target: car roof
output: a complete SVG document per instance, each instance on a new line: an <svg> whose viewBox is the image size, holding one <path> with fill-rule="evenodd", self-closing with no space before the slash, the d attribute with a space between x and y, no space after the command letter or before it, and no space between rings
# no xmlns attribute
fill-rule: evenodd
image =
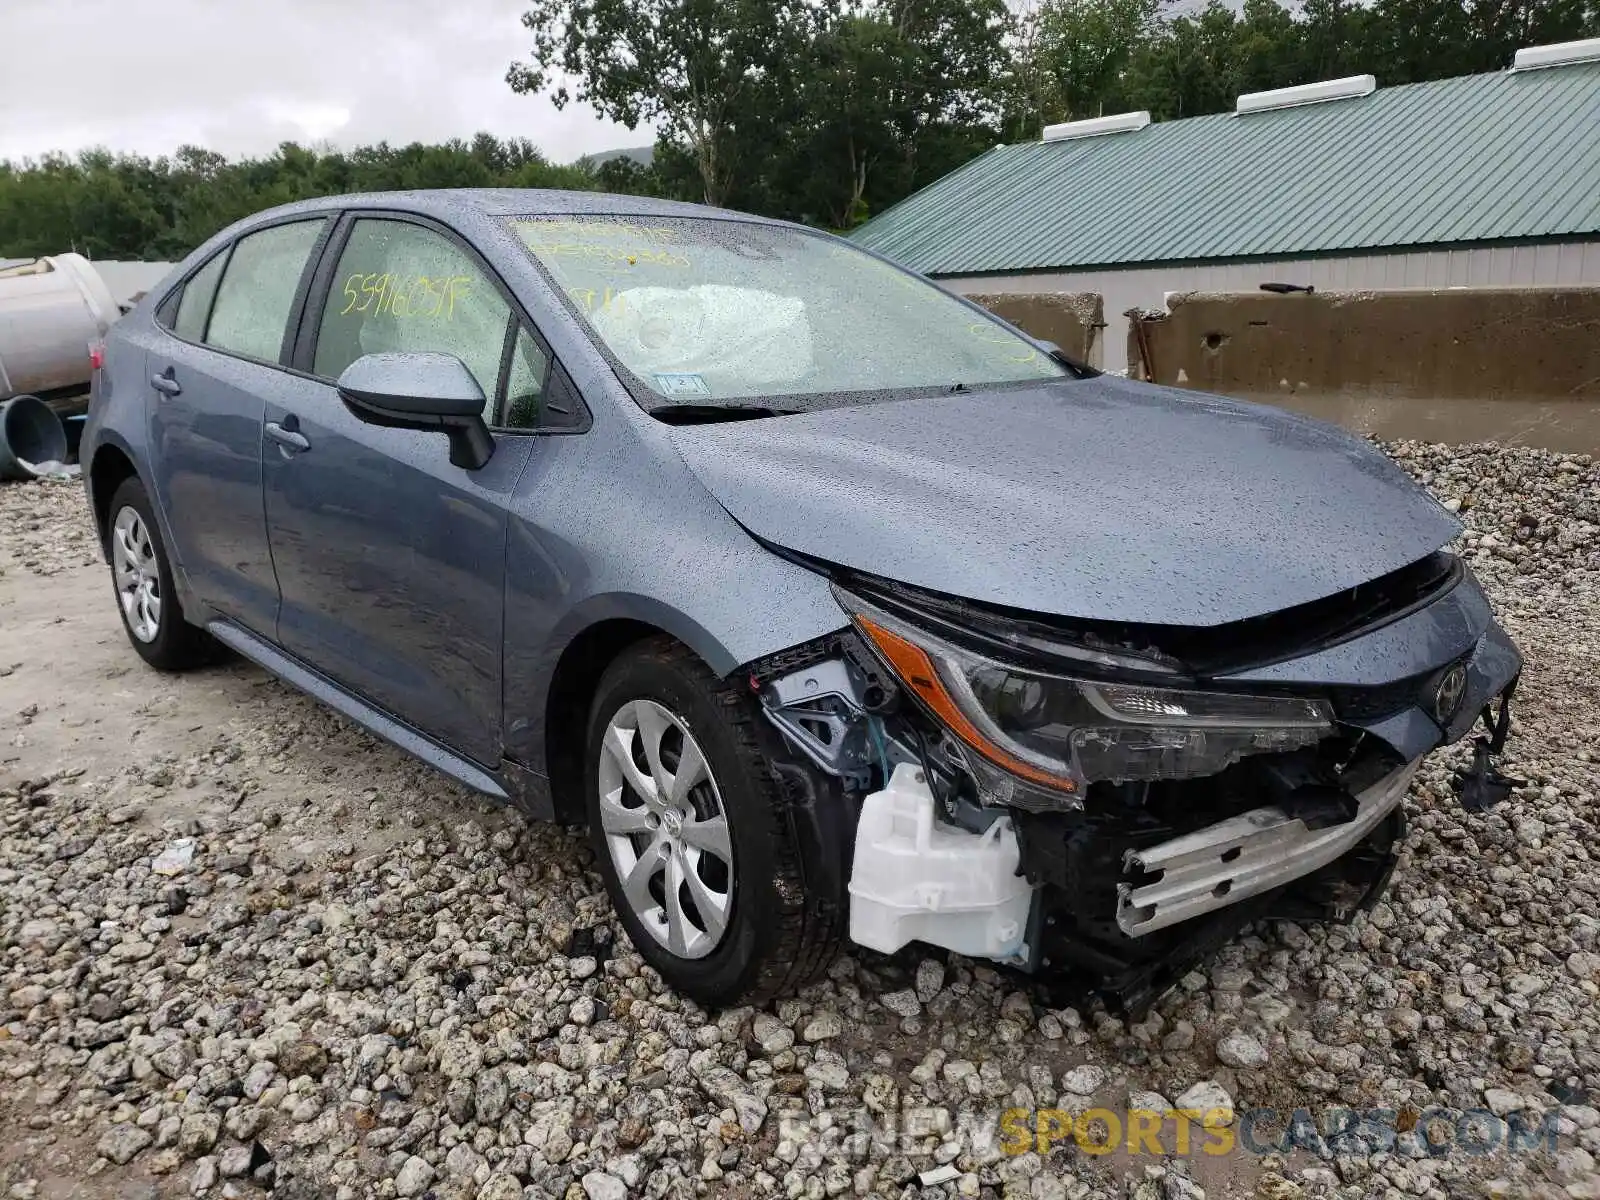
<svg viewBox="0 0 1600 1200"><path fill-rule="evenodd" d="M442 218L472 214L492 217L578 214L653 217L700 217L768 224L788 224L749 214L698 204L640 196L581 191L534 189L458 188L359 193L314 198L260 212L257 217L363 208L409 211Z"/></svg>

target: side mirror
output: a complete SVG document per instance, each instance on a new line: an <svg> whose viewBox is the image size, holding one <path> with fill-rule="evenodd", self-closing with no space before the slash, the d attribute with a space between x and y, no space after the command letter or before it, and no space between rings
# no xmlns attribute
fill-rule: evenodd
<svg viewBox="0 0 1600 1200"><path fill-rule="evenodd" d="M488 463L495 446L481 415L487 401L474 376L456 356L439 353L377 353L360 357L343 372L335 385L341 398L358 418L370 424L397 428L440 431L448 435L451 464L472 471Z"/></svg>

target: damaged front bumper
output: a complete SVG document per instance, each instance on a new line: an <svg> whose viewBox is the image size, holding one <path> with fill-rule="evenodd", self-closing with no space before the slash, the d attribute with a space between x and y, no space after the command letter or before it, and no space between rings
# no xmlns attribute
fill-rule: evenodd
<svg viewBox="0 0 1600 1200"><path fill-rule="evenodd" d="M1095 998L1136 1017L1251 920L1346 921L1380 897L1394 868L1406 825L1400 802L1416 766L1410 763L1365 790L1359 815L1343 825L1313 831L1278 808L1260 809L1175 838L1149 843L1148 830L1124 814L1047 818L1025 813L1000 818L982 835L939 826L936 802L917 769L903 764L887 788L866 798L857 834L850 885L850 938L868 948L892 954L914 940L1023 969L1074 1005ZM1167 883L1178 900L1166 906L1129 903L1130 897L1149 900L1127 881L1131 873ZM1109 859L1123 845L1123 868Z"/></svg>
<svg viewBox="0 0 1600 1200"><path fill-rule="evenodd" d="M1472 766L1456 776L1463 807L1480 808L1512 783L1493 769L1506 737L1522 659L1501 630L1493 625L1476 637L1472 654L1416 676L1406 688L1388 687L1390 696L1410 696L1409 710L1368 719L1346 710L1345 735L1357 749L1334 792L1316 772L1287 775L1269 760L1241 764L1221 776L1147 791L1138 806L1049 815L1019 815L1016 827L1023 870L1037 884L1027 966L1074 997L1092 996L1138 1016L1250 922L1265 919L1346 922L1383 895L1405 834L1404 797L1426 752L1464 738L1481 718L1485 732L1475 740ZM1441 677L1455 666L1467 677L1455 719L1438 720L1437 697ZM1432 728L1430 739L1400 739L1403 750L1374 730Z"/></svg>
<svg viewBox="0 0 1600 1200"><path fill-rule="evenodd" d="M1308 827L1303 817L1276 805L1257 808L1172 839L1125 852L1123 873L1153 879L1139 886L1125 880L1117 885L1117 924L1128 936L1137 937L1210 913L1280 887L1328 865L1363 842L1399 805L1419 763L1414 761L1396 769L1355 796L1355 812L1348 820L1328 826Z"/></svg>
<svg viewBox="0 0 1600 1200"><path fill-rule="evenodd" d="M1229 757L1216 774L1086 777L1050 805L1046 786L1007 800L993 788L994 761L974 777L971 732L953 738L948 696L937 695L915 654L886 655L880 628L876 655L849 633L825 647L793 652L750 676L779 732L860 801L850 884L852 939L887 953L915 940L1016 965L1056 984L1137 1013L1245 924L1255 919L1348 920L1386 887L1405 830L1402 799L1425 754L1465 737L1481 717L1487 729L1457 787L1469 808L1491 801L1511 783L1493 769L1505 742L1521 659L1470 573L1444 555L1445 564L1420 564L1397 574L1375 610L1369 587L1363 619L1351 623L1331 608L1272 617L1234 644L1190 642L1164 659L1186 673L1177 683L1121 687L1123 694L1214 697L1223 694L1307 697L1330 716L1323 735ZM929 626L948 639L962 616L975 618L986 648L1014 641L1034 671L1044 671L1040 625L1022 620L1014 637L999 617L943 604L929 609ZM895 611L915 630L919 613L902 595ZM1111 657L1121 650L1098 638L1084 653Z"/></svg>

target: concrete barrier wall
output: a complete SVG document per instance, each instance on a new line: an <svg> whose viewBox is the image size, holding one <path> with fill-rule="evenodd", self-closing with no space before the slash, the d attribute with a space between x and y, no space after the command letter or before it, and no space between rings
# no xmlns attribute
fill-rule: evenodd
<svg viewBox="0 0 1600 1200"><path fill-rule="evenodd" d="M1127 351L1131 376L1278 404L1382 436L1457 442L1489 440L1600 454L1600 288L1459 289L1454 288L1276 295L1269 293L1189 293L1169 297L1167 314L1141 317L1130 324Z"/></svg>
<svg viewBox="0 0 1600 1200"><path fill-rule="evenodd" d="M981 293L966 296L1032 336L1055 343L1068 355L1080 362L1101 366L1100 333L1105 326L1102 296L1094 293Z"/></svg>

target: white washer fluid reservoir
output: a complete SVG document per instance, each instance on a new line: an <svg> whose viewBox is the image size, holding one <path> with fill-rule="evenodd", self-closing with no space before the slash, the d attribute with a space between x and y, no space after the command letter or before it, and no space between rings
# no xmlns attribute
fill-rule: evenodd
<svg viewBox="0 0 1600 1200"><path fill-rule="evenodd" d="M937 821L937 806L920 767L902 762L896 766L886 788L865 797L857 831L851 878L850 937L860 945L890 954L914 939L972 957L1012 959L1022 956L1034 889L1017 871L1020 851L1010 818L1002 815L981 835Z"/></svg>

